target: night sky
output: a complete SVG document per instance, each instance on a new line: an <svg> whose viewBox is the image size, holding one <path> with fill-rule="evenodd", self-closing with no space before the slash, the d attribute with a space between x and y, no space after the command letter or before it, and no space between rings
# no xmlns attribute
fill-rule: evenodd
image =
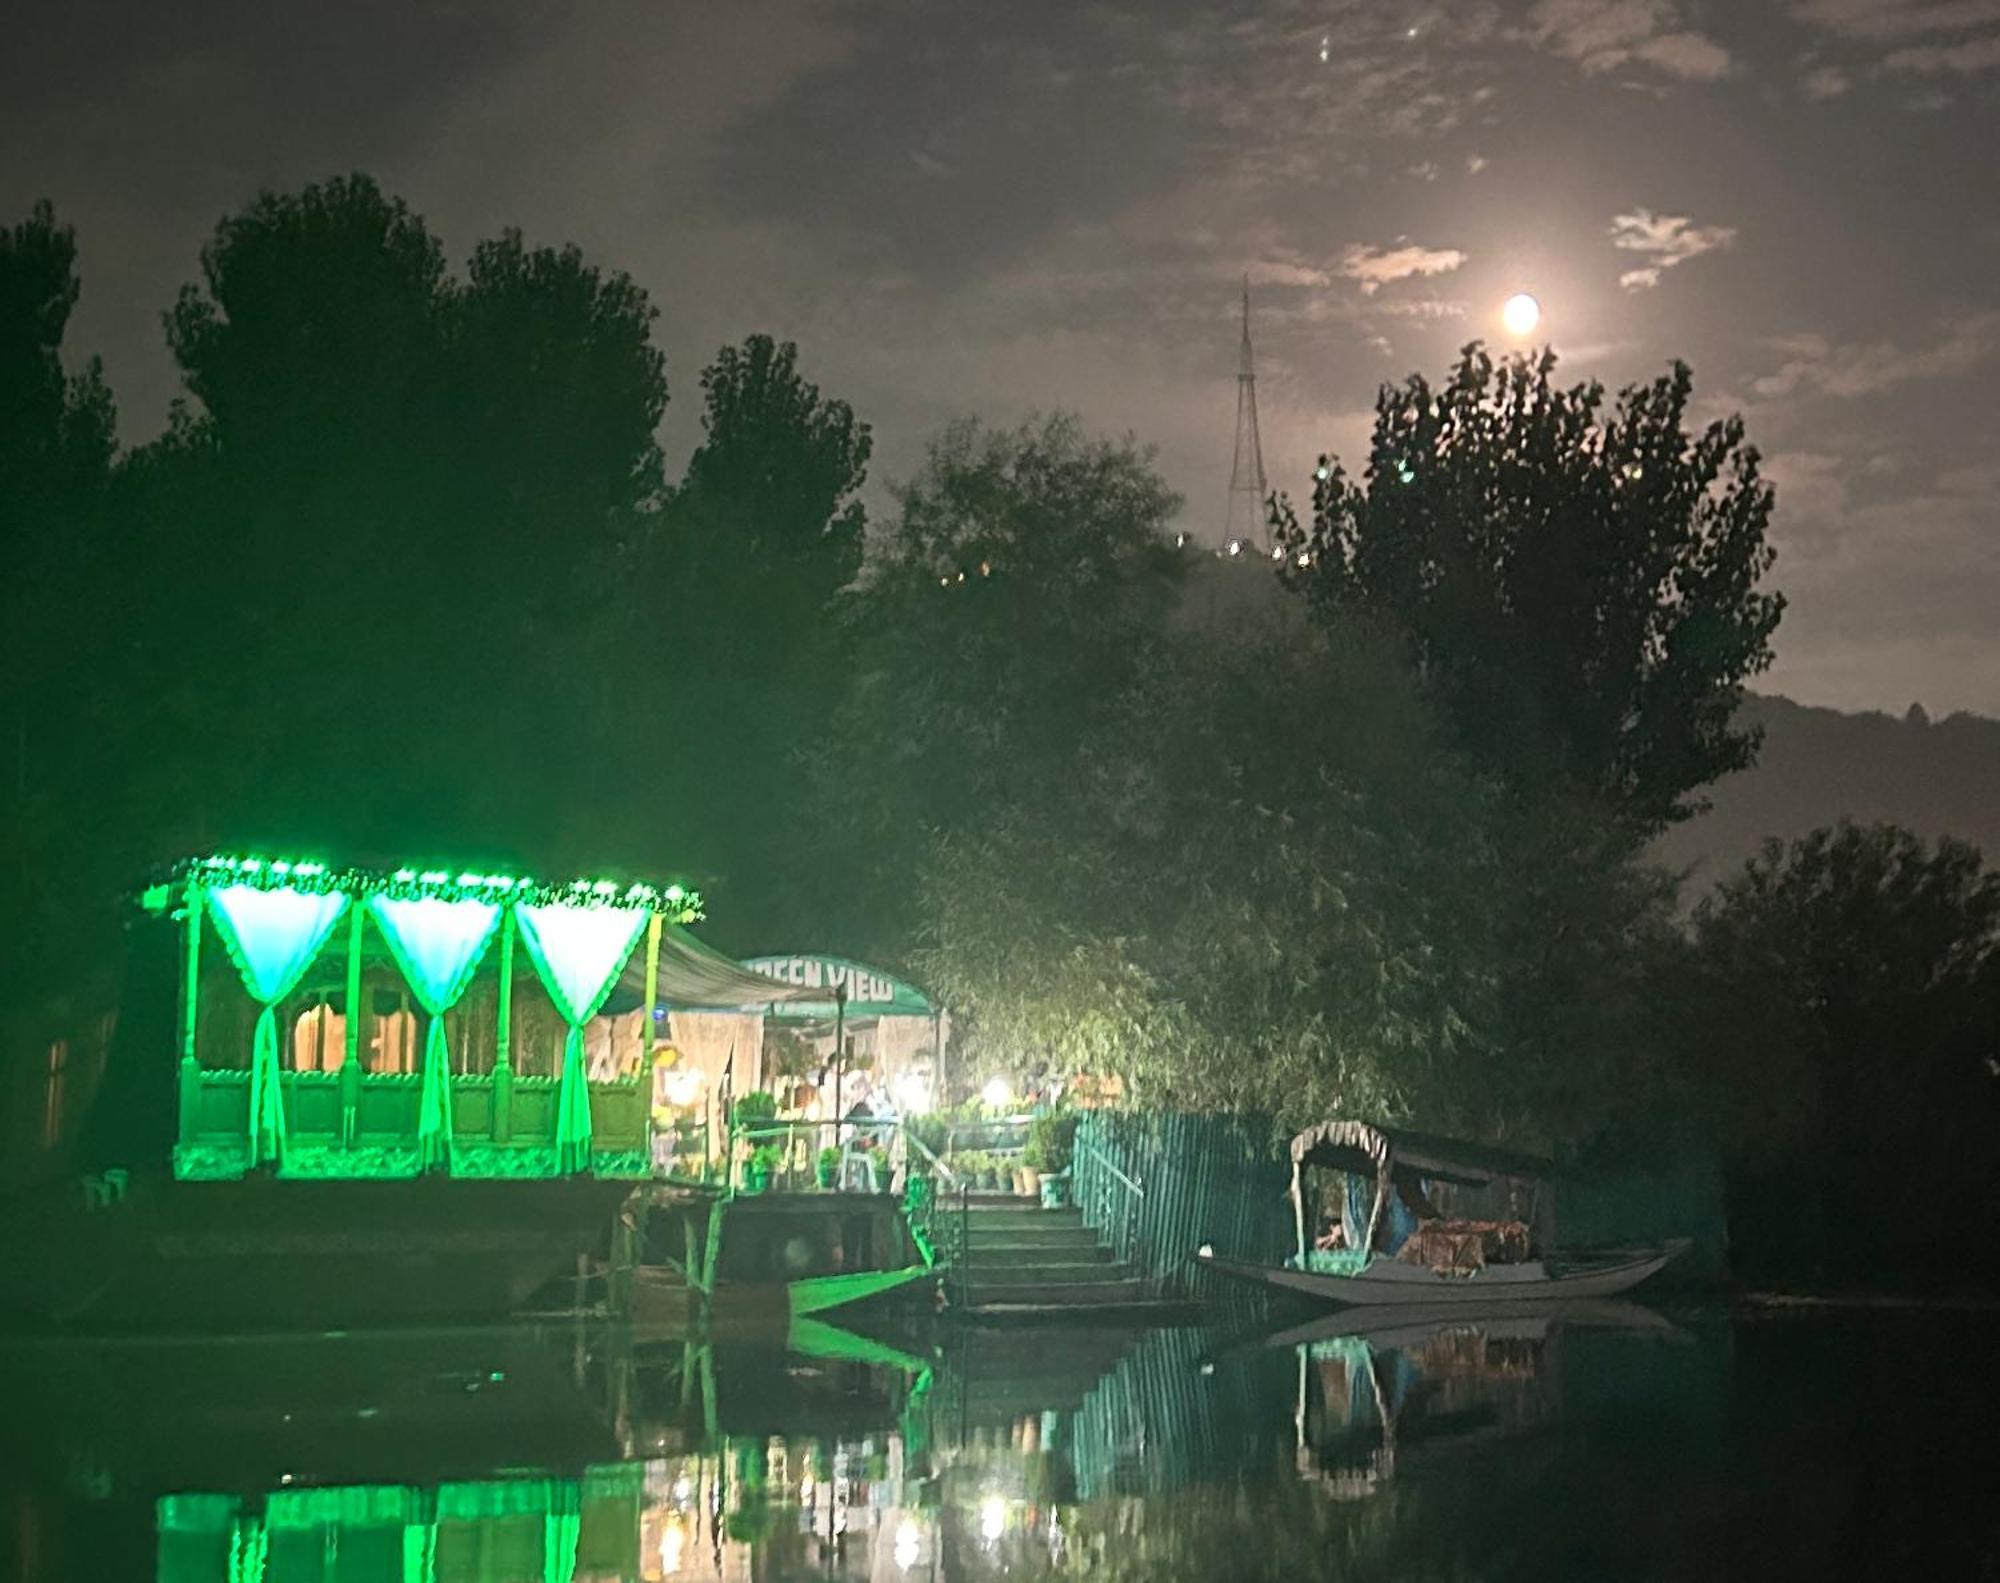
<svg viewBox="0 0 2000 1583"><path fill-rule="evenodd" d="M928 433L962 411L1005 422L1056 405L1155 443L1194 533L1219 537L1229 470L1240 275L1252 281L1268 474L1300 497L1320 448L1360 461L1375 386L1414 369L1440 375L1466 339L1509 345L1498 310L1511 292L1532 291L1569 372L1617 384L1690 360L1704 417L1740 408L1780 487L1778 583L1792 599L1767 687L1840 708L2000 709L2000 0L1568 0L1196 5L1055 0L715 0L644 4L106 3L11 7L0 45L0 217L12 222L43 194L80 230L85 284L71 350L103 354L131 444L156 433L175 385L158 320L217 219L256 192L363 168L412 202L461 261L477 240L513 223L534 243L574 240L651 291L676 393L665 434L672 459L686 455L699 410L695 373L721 343L760 329L800 341L807 373L875 424L878 484L910 470Z"/></svg>

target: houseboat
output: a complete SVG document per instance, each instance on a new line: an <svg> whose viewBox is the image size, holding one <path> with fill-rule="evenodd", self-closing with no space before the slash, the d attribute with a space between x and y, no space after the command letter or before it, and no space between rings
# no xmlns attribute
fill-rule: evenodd
<svg viewBox="0 0 2000 1583"><path fill-rule="evenodd" d="M680 933L700 912L699 898L684 889L593 878L552 885L513 875L218 855L178 864L145 889L104 1058L68 1174L0 1200L0 1317L73 1329L334 1327L506 1314L604 1248L634 1183L649 1174L648 1061L653 1018L640 1017L642 1049L599 1075L586 1066L587 1034L621 984L656 1004L663 952L712 976L711 956Z"/></svg>

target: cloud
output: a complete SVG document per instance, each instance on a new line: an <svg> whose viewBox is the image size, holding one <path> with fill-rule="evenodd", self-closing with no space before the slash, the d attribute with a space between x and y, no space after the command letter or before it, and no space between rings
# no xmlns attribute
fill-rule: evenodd
<svg viewBox="0 0 2000 1583"><path fill-rule="evenodd" d="M1991 360L2000 349L2000 310L1988 310L1948 320L1931 344L1908 350L1889 340L1841 345L1816 332L1783 338L1769 343L1782 359L1778 369L1753 381L1752 388L1762 398L1786 397L1802 390L1850 400L1915 380L1950 377L1968 372Z"/></svg>
<svg viewBox="0 0 2000 1583"><path fill-rule="evenodd" d="M1372 295L1385 285L1413 277L1430 277L1454 271L1467 262L1468 255L1459 249L1430 249L1400 240L1398 244L1387 249L1351 244L1342 255L1338 269L1340 276L1360 282L1364 294Z"/></svg>
<svg viewBox="0 0 2000 1583"><path fill-rule="evenodd" d="M1969 74L2000 69L2000 23L2000 0L1790 0L1793 17L1849 41L1890 47L1877 64L1886 71L1927 75Z"/></svg>
<svg viewBox="0 0 2000 1583"><path fill-rule="evenodd" d="M1948 72L1969 73L2000 68L2000 34L1951 45L1928 45L1903 48L1889 54L1883 63L1889 70L1931 74Z"/></svg>
<svg viewBox="0 0 2000 1583"><path fill-rule="evenodd" d="M1731 245L1737 234L1735 228L1719 226L1702 227L1683 216L1659 215L1642 208L1615 216L1609 229L1615 249L1640 254L1646 262L1620 275L1619 285L1630 292L1657 287L1665 271L1706 253Z"/></svg>
<svg viewBox="0 0 2000 1583"><path fill-rule="evenodd" d="M1851 86L1850 79L1846 73L1836 67L1820 67L1807 72L1800 82L1800 90L1807 99L1815 101L1825 101L1845 94Z"/></svg>
<svg viewBox="0 0 2000 1583"><path fill-rule="evenodd" d="M2000 23L2000 0L1792 0L1789 8L1796 19L1848 38L1894 40L1941 32L1958 32Z"/></svg>
<svg viewBox="0 0 2000 1583"><path fill-rule="evenodd" d="M1249 284L1256 286L1271 286L1297 288L1324 288L1333 282L1325 270L1303 264L1292 258L1259 258L1249 265L1246 272Z"/></svg>
<svg viewBox="0 0 2000 1583"><path fill-rule="evenodd" d="M1525 35L1531 43L1577 62L1588 75L1636 64L1649 66L1686 81L1712 81L1729 73L1732 63L1728 51L1707 36L1685 25L1677 0L1537 0L1530 10Z"/></svg>

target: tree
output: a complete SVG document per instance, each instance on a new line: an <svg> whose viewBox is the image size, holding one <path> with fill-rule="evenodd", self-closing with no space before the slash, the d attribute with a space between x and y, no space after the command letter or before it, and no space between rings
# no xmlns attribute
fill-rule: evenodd
<svg viewBox="0 0 2000 1583"><path fill-rule="evenodd" d="M1947 838L1933 844L1895 825L1841 825L1783 844L1775 841L1701 904L1694 920L1701 1016L1687 1045L1691 1080L1729 1146L1733 1232L1743 1264L1768 1269L1837 1258L1858 1268L1925 1270L1938 1281L1992 1264L1989 1239L1964 1232L1995 1206L1994 1173L2000 1162L2000 877L1986 869L1977 849Z"/></svg>
<svg viewBox="0 0 2000 1583"><path fill-rule="evenodd" d="M867 515L859 498L873 441L866 423L799 373L797 347L754 334L739 347L725 346L703 373L704 437L681 480L654 509L636 517L613 570L621 601L600 635L625 652L621 663L607 653L599 672L620 678L620 694L601 698L604 740L629 727L635 681L645 708L629 784L648 787L614 818L634 851L671 834L674 864L692 866L714 903L719 936L748 950L798 926L794 893L800 869L817 865L816 829L805 811L803 753L823 734L847 666L841 608L861 557Z"/></svg>
<svg viewBox="0 0 2000 1583"><path fill-rule="evenodd" d="M706 401L703 442L691 456L680 491L682 505L693 509L725 565L741 568L747 579L767 585L775 577L802 611L822 611L854 580L862 561L865 515L858 499L872 448L871 432L844 401L827 399L797 372L797 346L755 333L739 347L725 346L700 378Z"/></svg>
<svg viewBox="0 0 2000 1583"><path fill-rule="evenodd" d="M591 267L575 249L530 249L512 231L477 248L465 279L454 278L423 219L362 175L261 197L222 222L167 321L190 399L167 438L138 461L140 558L155 570L162 628L178 636L161 680L182 679L194 709L180 754L204 765L212 839L269 838L303 830L351 848L436 843L582 862L611 855L592 849L585 697L612 667L586 665L609 555L661 492L655 430L667 397L662 357L650 342L653 308L630 279Z"/></svg>
<svg viewBox="0 0 2000 1583"><path fill-rule="evenodd" d="M1177 501L1137 444L1091 440L1073 417L1057 415L1004 432L956 422L931 443L921 470L899 491L898 512L881 539L868 580L852 603L853 675L815 755L817 790L843 882L826 902L829 917L894 960L910 943L915 920L909 876L933 835L986 828L1010 809L1051 830L1070 829L1075 779L1092 772L1088 747L1112 724L1163 635L1187 562L1166 534Z"/></svg>
<svg viewBox="0 0 2000 1583"><path fill-rule="evenodd" d="M20 970L19 983L46 990L63 967L71 937L76 866L92 855L95 772L104 768L101 747L110 607L92 594L92 579L104 564L107 503L115 441L115 408L96 359L71 376L61 357L68 323L80 293L75 235L43 200L22 223L0 229L0 809L0 957Z"/></svg>
<svg viewBox="0 0 2000 1583"><path fill-rule="evenodd" d="M1773 498L1736 417L1691 436L1684 426L1693 377L1682 363L1651 384L1627 388L1607 417L1601 385L1555 386L1553 352L1495 363L1475 342L1441 389L1419 376L1381 391L1366 480L1357 486L1327 457L1317 471L1310 525L1301 527L1287 502L1274 506L1274 520L1293 559L1292 580L1324 616L1347 611L1382 623L1408 645L1434 695L1474 756L1530 797L1565 786L1604 806L1632 844L1697 810L1701 787L1752 760L1757 738L1731 725L1744 680L1765 668L1783 599L1757 589L1773 558L1764 536Z"/></svg>

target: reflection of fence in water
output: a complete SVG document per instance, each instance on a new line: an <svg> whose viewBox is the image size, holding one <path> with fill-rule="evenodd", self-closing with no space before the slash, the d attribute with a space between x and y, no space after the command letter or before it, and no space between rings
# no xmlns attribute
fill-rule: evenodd
<svg viewBox="0 0 2000 1583"><path fill-rule="evenodd" d="M1279 1410L1294 1363L1291 1352L1251 1348L1217 1356L1217 1334L1202 1328L1161 1329L1145 1334L1088 1395L1074 1418L1070 1445L1078 1499L1089 1500L1113 1494L1163 1494L1269 1463L1292 1445L1292 1422Z"/></svg>

